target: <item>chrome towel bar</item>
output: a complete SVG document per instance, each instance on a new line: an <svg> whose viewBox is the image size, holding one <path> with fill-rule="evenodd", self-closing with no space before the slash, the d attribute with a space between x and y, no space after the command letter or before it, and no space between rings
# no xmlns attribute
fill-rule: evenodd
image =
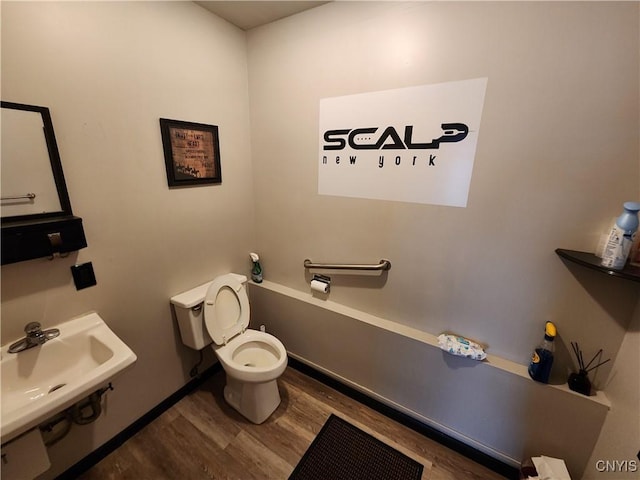
<svg viewBox="0 0 640 480"><path fill-rule="evenodd" d="M382 259L379 264L372 265L370 264L336 264L314 263L308 259L304 259L304 267L308 269L325 269L348 270L356 270L379 271L385 271L391 269L391 261L384 259Z"/></svg>
<svg viewBox="0 0 640 480"><path fill-rule="evenodd" d="M31 200L36 198L36 194L32 193L27 193L27 194L16 196L4 196L0 198L1 201L8 200L27 199L31 199Z"/></svg>

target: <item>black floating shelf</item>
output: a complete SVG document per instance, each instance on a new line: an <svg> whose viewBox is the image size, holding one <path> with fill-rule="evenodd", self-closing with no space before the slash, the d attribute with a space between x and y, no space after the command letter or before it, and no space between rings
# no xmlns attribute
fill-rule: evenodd
<svg viewBox="0 0 640 480"><path fill-rule="evenodd" d="M614 270L600 266L601 259L595 255L590 253L578 251L562 249L556 249L555 252L561 257L565 259L588 268L613 276L637 282L640 282L640 268L632 265L627 265L624 269L618 270Z"/></svg>

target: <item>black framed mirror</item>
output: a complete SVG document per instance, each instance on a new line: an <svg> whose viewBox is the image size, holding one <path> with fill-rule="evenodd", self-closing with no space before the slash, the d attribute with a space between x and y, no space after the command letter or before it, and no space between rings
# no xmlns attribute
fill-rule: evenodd
<svg viewBox="0 0 640 480"><path fill-rule="evenodd" d="M1 153L2 163L0 196L2 239L1 264L5 264L47 256L52 258L57 254L64 255L87 246L81 219L73 215L49 108L45 107L1 101Z"/></svg>
<svg viewBox="0 0 640 480"><path fill-rule="evenodd" d="M1 200L0 204L2 223L20 220L72 215L72 211L50 113L47 107L28 105L1 101L1 149L2 159Z"/></svg>

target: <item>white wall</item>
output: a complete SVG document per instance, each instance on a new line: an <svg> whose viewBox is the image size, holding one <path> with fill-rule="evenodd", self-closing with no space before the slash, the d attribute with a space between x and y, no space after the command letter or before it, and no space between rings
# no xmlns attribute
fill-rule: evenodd
<svg viewBox="0 0 640 480"><path fill-rule="evenodd" d="M559 333L554 382L565 381L572 362L569 341L578 341L588 359L603 347L605 358L616 358L638 301L638 285L562 262L553 251L557 248L593 251L599 236L626 201L640 197L639 115L639 4L633 2L335 2L248 32L253 164L258 242L266 279L302 292L310 291L302 260L355 263L391 259L392 268L384 279L333 277L329 300L433 334L449 330L487 344L489 352L526 366L533 346L540 341L545 320L555 320ZM483 77L489 78L467 209L325 196L317 195L318 163L320 159L318 120L320 98ZM332 367L323 364L323 356L293 339L298 355L338 373L355 368L348 378L367 387L376 383L375 370L387 366L394 354L377 345L368 362L348 363L363 340L350 327L338 330L294 318L288 313L273 326L287 338L338 338L331 353ZM578 478L586 467L594 441L585 437L571 463ZM413 399L415 385L403 381L394 388L406 407ZM595 385L606 389L613 361L591 377ZM499 450L510 441L508 428L488 443ZM576 421L576 409L560 405L557 414ZM512 413L521 408L515 397L499 408ZM422 392L422 412L430 409L429 392ZM483 441L472 425L462 426L474 439ZM451 404L449 419L465 415ZM591 417L589 428L599 430L602 422ZM547 454L552 454L555 438L547 443ZM636 428L631 417L627 429ZM391 386L384 382L378 393ZM273 321L273 310L264 318Z"/></svg>
<svg viewBox="0 0 640 480"><path fill-rule="evenodd" d="M613 480L620 480L624 478L636 478L640 469L640 407L640 298L615 362L610 380L606 386L608 394L615 407L607 417L598 441L592 453L584 478L586 480L607 478ZM640 31L638 31L638 41L640 44ZM637 15L640 22L640 9ZM608 462L613 460L613 466Z"/></svg>
<svg viewBox="0 0 640 480"><path fill-rule="evenodd" d="M569 357L569 341L578 341L588 357L602 347L606 355L615 356L636 303L637 287L623 282L607 282L599 274L565 265L553 251L559 248L593 251L600 233L621 209L622 202L638 197L638 3L556 2L335 2L248 32L252 135L258 239L267 279L304 291L309 289L302 263L305 258L330 262L365 263L387 258L393 263L386 282L335 277L331 300L432 333L451 331L483 342L493 354L527 364L532 346L541 340L545 319L557 322L561 357ZM488 85L467 209L325 196L317 195L319 99L326 97L488 76ZM605 379L610 366L604 365L599 377Z"/></svg>
<svg viewBox="0 0 640 480"><path fill-rule="evenodd" d="M72 435L49 450L54 464L47 477L60 472L124 428L189 381L189 372L198 356L180 343L168 298L228 271L247 271L250 265L247 252L254 249L251 158L249 132L246 44L245 33L189 2L2 2L2 100L50 107L74 214L83 217L88 247L66 259L38 260L2 266L2 343L6 343L23 335L22 329L28 321L39 321L46 327L94 309L139 356L136 365L114 382L115 391L109 394L107 414L90 426L74 427ZM223 184L218 185L168 189L159 123L160 117L219 125ZM98 285L76 292L69 266L92 261Z"/></svg>
<svg viewBox="0 0 640 480"><path fill-rule="evenodd" d="M608 395L614 406L608 416L604 425L597 443L589 461L583 479L588 480L608 479L615 480L638 478L640 470L640 461L637 457L640 446L640 301L634 317L618 354L610 380L607 386Z"/></svg>
<svg viewBox="0 0 640 480"><path fill-rule="evenodd" d="M640 466L640 399L640 298L615 362L610 380L606 387L609 396L615 407L607 417L597 444L594 448L583 480L602 479L620 480L624 478L637 478ZM640 22L640 9L636 14ZM613 465L601 462L614 461ZM640 44L640 30L637 37ZM640 112L640 102L638 106Z"/></svg>

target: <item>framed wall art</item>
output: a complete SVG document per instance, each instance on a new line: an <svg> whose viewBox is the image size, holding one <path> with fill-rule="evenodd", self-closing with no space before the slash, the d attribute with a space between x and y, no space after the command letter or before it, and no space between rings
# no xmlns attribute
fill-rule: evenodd
<svg viewBox="0 0 640 480"><path fill-rule="evenodd" d="M220 159L218 126L160 118L160 124L167 176L169 186L183 186L203 184L218 184L222 182Z"/></svg>

